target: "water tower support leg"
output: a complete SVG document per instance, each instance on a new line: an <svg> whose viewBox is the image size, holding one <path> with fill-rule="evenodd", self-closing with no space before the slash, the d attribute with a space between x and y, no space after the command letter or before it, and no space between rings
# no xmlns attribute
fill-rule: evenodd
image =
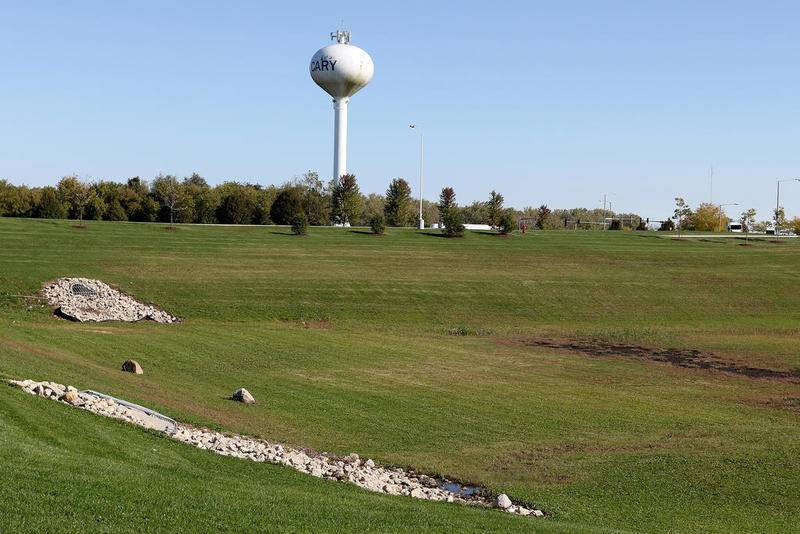
<svg viewBox="0 0 800 534"><path fill-rule="evenodd" d="M335 120L334 149L334 178L338 179L343 175L347 173L346 169L347 167L346 161L347 157L347 109L349 98L344 98L340 99L334 99Z"/></svg>

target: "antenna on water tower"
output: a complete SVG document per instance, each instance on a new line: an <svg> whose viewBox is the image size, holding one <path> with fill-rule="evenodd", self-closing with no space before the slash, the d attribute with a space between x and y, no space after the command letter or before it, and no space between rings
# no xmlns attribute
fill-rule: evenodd
<svg viewBox="0 0 800 534"><path fill-rule="evenodd" d="M331 40L335 40L340 44L350 44L350 32L345 30L338 30L335 32L331 32Z"/></svg>
<svg viewBox="0 0 800 534"><path fill-rule="evenodd" d="M313 81L332 97L335 112L334 125L334 149L333 178L337 179L347 173L347 111L350 98L371 81L374 73L374 65L370 56L362 49L350 44L351 34L346 30L338 30L330 34L335 43L326 46L317 51L311 59L309 70Z"/></svg>

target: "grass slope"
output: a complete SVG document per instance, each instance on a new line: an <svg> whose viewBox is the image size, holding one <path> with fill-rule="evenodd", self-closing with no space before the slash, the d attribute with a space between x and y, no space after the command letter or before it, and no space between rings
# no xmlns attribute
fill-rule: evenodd
<svg viewBox="0 0 800 534"><path fill-rule="evenodd" d="M118 516L104 524L111 530L136 529L143 505L164 511L163 494L181 511L173 527L190 520L200 529L212 530L227 519L233 525L266 529L247 504L251 498L267 506L275 528L386 529L500 528L612 529L646 531L788 531L800 521L800 389L798 385L622 358L599 358L521 345L514 340L547 336L709 350L737 364L786 370L800 366L797 337L800 332L800 243L760 243L740 248L738 240L677 241L640 233L549 233L503 238L471 232L464 240L449 240L408 230L391 230L381 238L342 229L312 229L309 237L291 237L286 229L184 226L170 233L158 225L91 223L82 231L65 222L0 219L0 375L54 380L101 390L155 407L182 420L341 453L354 451L379 460L485 484L549 511L548 520L521 523L494 513L368 494L357 489L304 478L272 466L255 466L194 451L141 431L98 419L10 391L0 393L2 438L15 444L2 463L11 474L34 468L44 475L2 489L31 496L29 500L0 496L36 525L34 506L43 516L70 507L75 524L91 522L108 496L102 485L79 492L85 505L72 507L71 492L47 494L79 474L83 455L97 459L85 476L132 495L130 501L114 501ZM183 325L76 324L52 319L49 310L13 295L32 295L43 281L63 276L97 277L187 319ZM210 492L209 512L193 512L192 493L178 490L201 476L196 489ZM222 398L243 385L262 402L243 407ZM139 455L124 453L127 441L156 451L139 477ZM134 377L117 371L123 359L132 357L140 360L147 374ZM235 479L253 494L237 505L226 492ZM342 503L341 518L324 515L331 503ZM147 493L153 478L166 493ZM114 464L105 480L103 462ZM483 335L452 336L450 330ZM279 490L265 480L280 479Z"/></svg>

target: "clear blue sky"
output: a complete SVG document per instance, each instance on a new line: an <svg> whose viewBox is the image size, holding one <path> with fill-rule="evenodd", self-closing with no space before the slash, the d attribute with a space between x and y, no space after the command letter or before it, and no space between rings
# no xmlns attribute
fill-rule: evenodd
<svg viewBox="0 0 800 534"><path fill-rule="evenodd" d="M147 1L3 2L0 16L0 177L32 185L54 183L62 174L77 173L85 178L122 180L134 175L150 178L160 172L184 176L196 170L214 184L229 179L276 184L312 168L329 178L332 155L333 109L329 98L309 79L308 60L342 21L375 62L375 79L350 104L349 170L358 174L364 192L383 191L391 177L404 176L417 188L417 140L407 123L421 123L426 137L426 197L434 198L443 185L453 185L462 204L499 190L514 207L546 203L552 207L598 206L604 193L613 193L614 207L658 219L671 213L673 196L681 195L694 205L709 198L709 165L716 167L714 200L756 207L765 219L774 205L776 178L800 176L800 10L798 2L684 1L437 2L416 0L400 2L261 2ZM784 186L782 198L789 214L800 214L800 182Z"/></svg>

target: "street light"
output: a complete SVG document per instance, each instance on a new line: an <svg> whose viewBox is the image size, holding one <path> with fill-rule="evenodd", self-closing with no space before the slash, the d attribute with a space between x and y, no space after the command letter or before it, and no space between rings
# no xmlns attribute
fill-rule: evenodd
<svg viewBox="0 0 800 534"><path fill-rule="evenodd" d="M605 194L604 192L603 199L603 227L604 231L606 229L606 225L607 211L606 212L607 198L609 196L615 196L615 194ZM610 208L610 200L609 202L609 210Z"/></svg>
<svg viewBox="0 0 800 534"><path fill-rule="evenodd" d="M736 203L729 203L725 204L720 204L720 209L719 222L718 227L720 232L722 232L722 221L724 212L724 208L727 206L737 206L740 204Z"/></svg>
<svg viewBox="0 0 800 534"><path fill-rule="evenodd" d="M419 229L421 230L425 228L423 216L423 198L422 193L424 162L424 138L421 130L417 124L410 124L409 127L416 130L419 134L419 143L420 159L419 163L420 167L419 172Z"/></svg>
<svg viewBox="0 0 800 534"><path fill-rule="evenodd" d="M780 183L787 182L796 181L800 182L800 178L793 179L789 179L777 180L777 193L776 198L775 221L775 236L778 240L780 236L780 228L779 226L780 222L779 218L780 202Z"/></svg>

